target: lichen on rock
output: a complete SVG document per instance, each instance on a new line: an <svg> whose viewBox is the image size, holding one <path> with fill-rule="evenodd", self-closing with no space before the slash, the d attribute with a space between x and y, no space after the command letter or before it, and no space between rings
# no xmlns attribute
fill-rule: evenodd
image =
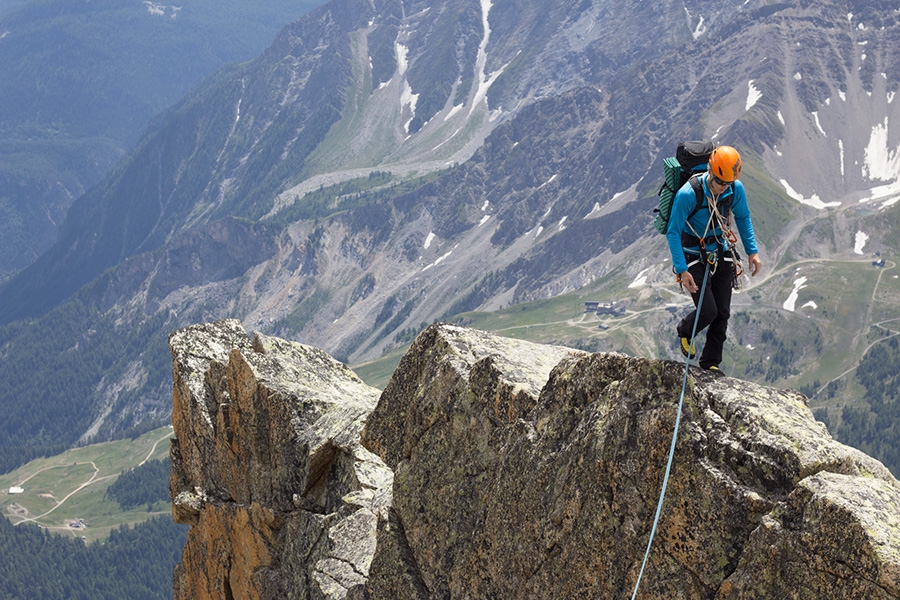
<svg viewBox="0 0 900 600"><path fill-rule="evenodd" d="M395 470L392 511L379 527L378 545L368 585L372 598L623 598L631 595L650 532L676 414L684 365L611 354L592 354L507 340L461 328L435 325L420 336L398 367L363 432L363 442ZM690 377L672 473L657 535L638 598L895 598L900 540L896 533L900 485L879 462L834 441L814 418L801 395L698 372ZM857 550L847 551L847 536L853 534ZM526 367L522 364L556 364L552 369ZM826 595L810 595L805 590L826 590Z"/></svg>
<svg viewBox="0 0 900 600"><path fill-rule="evenodd" d="M237 321L226 320L176 331L169 337L174 366L173 419L176 437L171 446L173 513L177 521L192 525L180 565L176 569L174 598L345 598L355 588L363 588L373 552L378 513L389 500L392 474L380 459L359 445L359 433L380 392L364 384L350 369L317 349L258 334L251 340ZM303 536L301 543L289 538Z"/></svg>
<svg viewBox="0 0 900 600"><path fill-rule="evenodd" d="M172 447L172 492L176 519L193 524L175 580L175 598L345 598L349 600L430 600L434 598L623 598L631 595L648 541L668 455L684 371L684 364L537 344L452 325L434 324L416 338L381 395L319 350L258 334L250 341L238 323L226 320L173 333L175 442ZM835 441L813 417L802 395L697 371L690 373L668 491L638 597L740 600L771 598L900 599L900 485L878 461Z"/></svg>

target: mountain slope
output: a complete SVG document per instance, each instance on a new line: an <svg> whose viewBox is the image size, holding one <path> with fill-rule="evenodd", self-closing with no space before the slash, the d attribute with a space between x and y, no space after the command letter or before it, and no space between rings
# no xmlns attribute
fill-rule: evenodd
<svg viewBox="0 0 900 600"><path fill-rule="evenodd" d="M218 68L257 56L280 28L322 1L212 2L200 0L179 6L152 2L109 0L25 0L0 4L0 158L0 281L5 280L49 249L71 203L95 183L138 141L149 120Z"/></svg>
<svg viewBox="0 0 900 600"><path fill-rule="evenodd" d="M822 266L822 281L858 277L846 264L862 265L869 251L896 252L900 135L889 125L900 117L894 98L900 78L893 46L900 31L897 10L881 2L816 2L564 3L548 12L535 3L431 1L409 3L342 0L324 5L284 30L257 60L220 74L156 121L153 129L111 176L75 203L55 247L0 290L0 346L14 373L81 362L79 391L68 396L80 416L60 439L112 435L129 427L157 422L168 415L164 334L181 325L230 315L259 330L302 340L352 362L370 361L401 346L426 323L475 309L493 311L578 290L640 310L641 320L627 334L575 331L560 323L554 341L600 344L603 348L677 357L670 335L672 311L686 303L672 281L663 241L649 226L664 158L680 139L706 136L740 148L766 272L735 305L747 318L735 321L732 338L749 340L732 351L740 375L783 384L802 385L802 369L848 369L862 356L871 315L889 310L889 301L875 294L856 315L831 302L814 316L787 309L784 302L802 265ZM773 361L759 352L761 331L777 320L807 342L810 350ZM22 416L7 440L38 440L32 421ZM6 385L1 405L11 413L29 386ZM40 335L51 339L37 355L22 352ZM75 346L78 357L61 358Z"/></svg>

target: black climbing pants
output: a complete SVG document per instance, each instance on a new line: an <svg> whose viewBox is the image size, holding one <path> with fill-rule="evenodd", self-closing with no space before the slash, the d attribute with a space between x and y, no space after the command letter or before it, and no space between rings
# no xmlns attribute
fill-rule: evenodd
<svg viewBox="0 0 900 600"><path fill-rule="evenodd" d="M697 334L707 328L706 340L699 359L699 365L706 369L721 364L730 311L734 273L731 262L721 260L713 273L713 266L709 267L710 271L704 292L703 300L700 306L700 315L697 325ZM688 268L698 287L698 292L691 294L695 308L700 300L700 291L703 287L703 279L706 268L705 263L699 262ZM679 337L690 338L694 324L696 309L683 318L676 327ZM697 258L696 255L685 255L689 263Z"/></svg>

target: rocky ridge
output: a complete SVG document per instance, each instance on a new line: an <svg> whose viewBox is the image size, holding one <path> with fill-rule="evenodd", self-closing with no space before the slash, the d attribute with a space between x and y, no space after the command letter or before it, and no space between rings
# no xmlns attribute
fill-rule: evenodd
<svg viewBox="0 0 900 600"><path fill-rule="evenodd" d="M647 542L665 466L683 374L680 364L535 344L439 323L419 335L382 393L361 383L350 370L316 349L257 334L251 340L236 320L179 329L169 337L174 362L172 490L176 520L192 524L183 558L175 573L175 598L330 598L409 599L446 598L621 598L631 594ZM678 444L664 509L638 598L900 598L900 485L878 461L835 441L811 415L803 395L696 372L689 377Z"/></svg>

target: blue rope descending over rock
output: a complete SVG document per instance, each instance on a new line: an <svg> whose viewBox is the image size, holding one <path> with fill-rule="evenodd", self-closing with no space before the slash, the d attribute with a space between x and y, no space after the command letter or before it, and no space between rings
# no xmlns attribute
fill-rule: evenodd
<svg viewBox="0 0 900 600"><path fill-rule="evenodd" d="M680 423L690 364L690 354L685 357L685 368L677 411L675 424L662 486L653 524L641 568L631 599L635 600L642 579L659 521L673 461L674 454ZM707 263L700 291L689 347L693 348L701 307L709 272L709 263Z"/></svg>

